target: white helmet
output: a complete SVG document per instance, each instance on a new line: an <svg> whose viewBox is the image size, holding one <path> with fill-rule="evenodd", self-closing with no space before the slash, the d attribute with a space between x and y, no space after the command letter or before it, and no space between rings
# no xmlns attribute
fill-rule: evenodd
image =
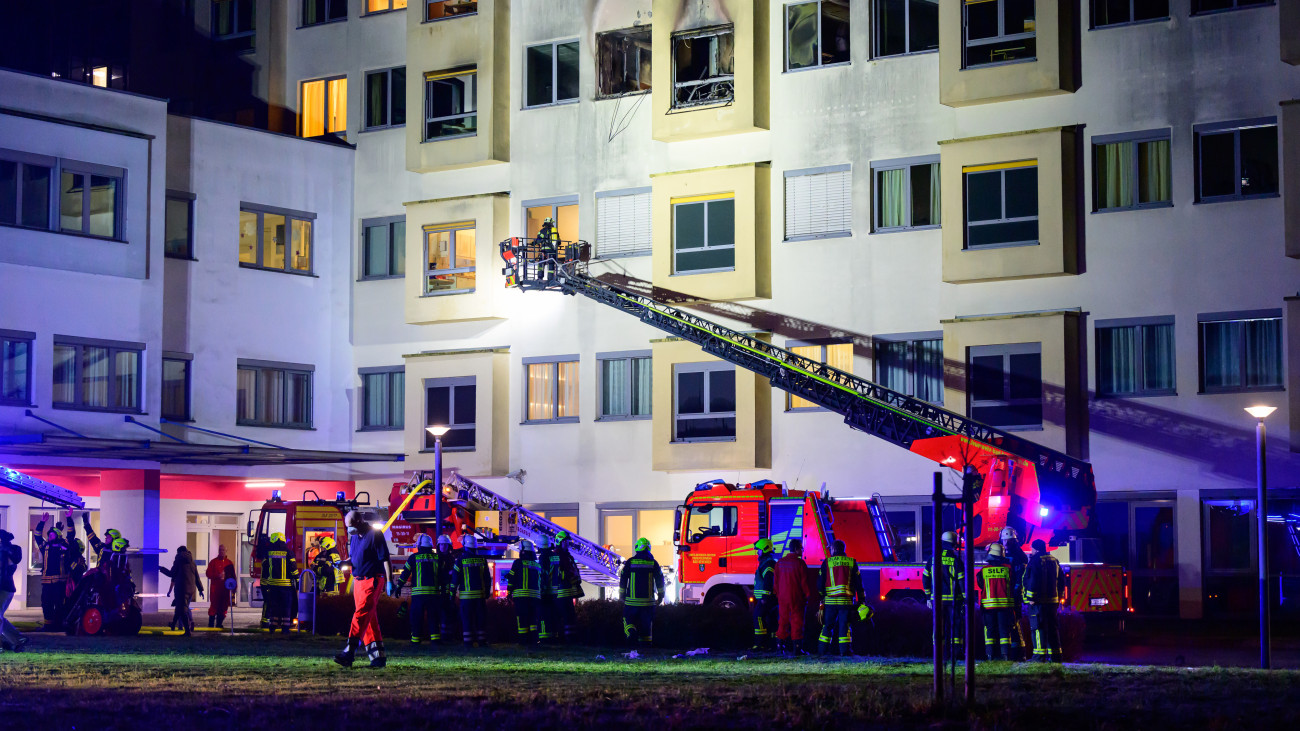
<svg viewBox="0 0 1300 731"><path fill-rule="evenodd" d="M476 550L478 542L477 537L473 534L467 534L462 539L462 548L469 550Z"/></svg>
<svg viewBox="0 0 1300 731"><path fill-rule="evenodd" d="M1013 527L1007 526L1002 529L1000 535L1000 540L1003 541L1014 540L1018 541L1018 536L1016 531Z"/></svg>
<svg viewBox="0 0 1300 731"><path fill-rule="evenodd" d="M437 539L437 545L440 551L450 549L452 545L452 541L450 537L446 535L439 535Z"/></svg>
<svg viewBox="0 0 1300 731"><path fill-rule="evenodd" d="M521 553L525 551L534 551L534 546L533 542L527 539L522 539L519 543L518 549Z"/></svg>
<svg viewBox="0 0 1300 731"><path fill-rule="evenodd" d="M550 541L549 537L543 535L538 537L534 542L536 546L539 550L545 550L550 548Z"/></svg>
<svg viewBox="0 0 1300 731"><path fill-rule="evenodd" d="M418 548L432 548L434 544L433 539L429 534L423 533L418 536L416 544Z"/></svg>

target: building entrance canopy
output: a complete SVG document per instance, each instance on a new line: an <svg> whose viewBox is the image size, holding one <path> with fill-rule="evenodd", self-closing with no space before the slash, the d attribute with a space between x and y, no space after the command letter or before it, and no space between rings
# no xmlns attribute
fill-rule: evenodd
<svg viewBox="0 0 1300 731"><path fill-rule="evenodd" d="M147 440L102 438L34 433L32 434L0 435L0 456L43 457L68 457L110 460L143 461L166 464L252 466L378 462L395 462L404 460L403 454L369 453L297 449L265 446L196 444L181 442L162 442Z"/></svg>

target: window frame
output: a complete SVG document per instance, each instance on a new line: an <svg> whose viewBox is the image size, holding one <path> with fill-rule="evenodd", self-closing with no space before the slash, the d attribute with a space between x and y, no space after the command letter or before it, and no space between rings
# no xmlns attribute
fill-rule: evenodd
<svg viewBox="0 0 1300 731"><path fill-rule="evenodd" d="M106 413L141 415L145 414L144 374L146 345L142 343L59 335L53 335L53 346L75 347L74 366L73 402L57 402L51 397L51 405L53 409ZM107 391L106 400L110 404L117 400L118 390L116 367L116 356L120 353L129 352L136 354L137 364L135 379L135 389L138 399L135 407L92 406L85 404L84 383L84 349L89 347L105 349L107 353ZM51 362L51 373L56 366L58 362Z"/></svg>
<svg viewBox="0 0 1300 731"><path fill-rule="evenodd" d="M1231 387L1209 387L1206 383L1206 348L1205 325L1229 322L1243 322L1253 320L1280 320L1282 328L1279 350L1285 346L1285 320L1282 308L1258 310L1219 312L1198 314L1197 320L1198 354L1198 395L1209 395L1239 393L1282 392L1286 391L1286 354L1280 351L1282 385L1253 387L1242 385ZM1243 380L1248 358L1247 350L1243 341L1239 345Z"/></svg>
<svg viewBox="0 0 1300 731"><path fill-rule="evenodd" d="M347 21L350 13L349 0L322 0L325 4L325 13L326 19L317 21L310 23L307 22L307 4L314 0L301 0L299 7L300 12L298 29L313 27ZM343 15L340 17L329 18L330 12L338 2L343 4Z"/></svg>
<svg viewBox="0 0 1300 731"><path fill-rule="evenodd" d="M406 66L402 65L362 71L362 125L359 132L366 132L405 127L407 122L393 123L393 109L395 101L398 97L393 82L393 72L401 69L405 77ZM388 101L386 113L387 123L380 125L371 125L369 118L370 105L368 96L370 92L370 76L383 74L386 79L385 83L388 90ZM399 90L404 105L405 101L406 90L404 86ZM394 12L389 10L380 13ZM403 114L407 114L404 107Z"/></svg>
<svg viewBox="0 0 1300 731"><path fill-rule="evenodd" d="M312 78L300 80L298 84L298 99L299 103L298 118L298 135L304 139L318 139L332 135L347 140L348 127L346 120L343 130L333 131L328 130L328 114L331 98L330 94L331 82L342 80L346 85L348 74L336 74L329 76ZM324 91L322 97L324 108L322 112L323 131L321 135L306 137L304 125L306 118L304 98L304 88L307 83L322 82ZM347 101L345 91L343 95L344 114L347 119Z"/></svg>
<svg viewBox="0 0 1300 731"><path fill-rule="evenodd" d="M600 422L649 420L653 418L653 356L651 350L635 350L629 351L596 352L597 408L595 421ZM606 414L604 381L604 361L628 360L627 384L630 392L635 386L632 370L632 360L644 360L650 369L651 397L648 413L643 414L630 414L630 405L628 414Z"/></svg>
<svg viewBox="0 0 1300 731"><path fill-rule="evenodd" d="M359 389L360 393L359 404L358 427L356 431L361 432L388 431L405 431L405 365L397 366L364 367L358 369L358 376L361 383ZM390 395L394 389L395 375L402 375L402 397L399 401L403 406L401 414L396 416L401 419L400 423L395 423L394 414L390 412L386 424L366 424L371 389L367 385L367 377L378 376L386 376Z"/></svg>
<svg viewBox="0 0 1300 731"><path fill-rule="evenodd" d="M1092 184L1090 194L1092 198L1091 213L1109 213L1174 207L1173 192L1176 177L1174 170L1174 160L1171 128L1092 136L1091 141L1091 168ZM1141 187L1140 170L1140 161L1136 146L1141 143L1164 141L1169 143L1170 189L1170 200L1164 201L1141 203L1135 190L1133 205L1107 208L1101 208L1098 199L1098 156L1101 146L1122 143L1134 144L1133 165L1133 180L1137 186Z"/></svg>
<svg viewBox="0 0 1300 731"><path fill-rule="evenodd" d="M737 441L739 432L738 411L724 412L710 412L710 400L711 378L707 375L716 371L729 371L735 376L738 367L728 362L722 361L705 361L707 362L672 363L672 419L670 443L675 444L708 443L725 443ZM683 418L687 420L733 418L736 433L729 437L678 437L678 421ZM703 380L702 400L704 411L698 414L687 414L683 415L679 413L679 390L678 380L681 373L705 373ZM736 387L736 406L741 398ZM738 387L738 383L733 386Z"/></svg>
<svg viewBox="0 0 1300 731"><path fill-rule="evenodd" d="M783 73L799 72L825 68L852 66L852 47L850 43L849 60L827 64L822 62L821 44L824 40L822 34L822 7L825 0L792 0L784 3L782 17L784 58ZM817 4L817 11L816 15L817 21L815 36L818 44L818 51L816 55L817 62L811 65L794 69L790 68L790 38L789 13L792 6ZM850 33L852 29L852 20L850 15Z"/></svg>
<svg viewBox="0 0 1300 731"><path fill-rule="evenodd" d="M735 271L735 228L734 207L736 196L734 192L684 197L670 200L671 220L671 276L688 276L692 275ZM678 207L683 205L702 205L704 213L702 238L705 243L700 247L683 250L677 249L677 215ZM708 246L708 219L709 203L724 200L733 200L732 242L729 246ZM733 253L732 265L728 267L679 271L677 257L682 251L689 253L724 249L730 249Z"/></svg>
<svg viewBox="0 0 1300 731"><path fill-rule="evenodd" d="M1004 9L1006 0L962 0L962 27L961 70L981 69L1023 63L1031 63L1039 60L1037 42L1036 24L1033 32L1023 32L1009 34L1005 32L1005 14ZM995 37L977 40L980 46L1001 42L1028 39L1035 39L1035 51L1033 57L999 61L970 66L969 59L970 40L969 35L968 8L971 3L980 2L996 2L998 10L999 35Z"/></svg>
<svg viewBox="0 0 1300 731"><path fill-rule="evenodd" d="M1172 13L1167 4L1165 16L1140 20L1133 20L1135 13L1137 0L1128 0L1129 6L1129 20L1120 22L1100 24L1096 22L1096 8L1098 3L1105 0L1089 0L1089 30L1098 30L1171 21Z"/></svg>
<svg viewBox="0 0 1300 731"><path fill-rule="evenodd" d="M1150 317L1104 319L1095 321L1093 338L1094 352L1095 399L1116 399L1139 398L1177 395L1177 354L1176 341L1177 333L1174 329L1175 343L1171 363L1174 387L1167 389L1147 388L1145 382L1145 341L1147 337L1147 328L1167 326L1173 328L1175 324L1175 317L1171 315ZM1102 391L1103 356L1100 331L1130 327L1139 328L1140 342L1135 351L1135 371L1143 376L1143 384L1141 388L1131 392Z"/></svg>
<svg viewBox="0 0 1300 731"><path fill-rule="evenodd" d="M911 2L904 2L905 14L904 33L905 43L908 50L902 53L888 54L880 53L879 39L883 36L879 31L880 17L880 11L883 6L879 1L873 0L872 5L870 24L871 40L871 60L896 58L934 53L938 53L938 48L915 51L911 50ZM936 25L936 35L938 30Z"/></svg>
<svg viewBox="0 0 1300 731"><path fill-rule="evenodd" d="M461 67L444 71L425 72L423 76L424 98L423 113L424 119L421 131L421 143L427 143L472 137L478 135L478 115L479 111L477 102L478 78L478 67ZM449 78L473 75L474 108L472 112L436 117L431 117L432 105L431 84ZM428 136L429 124L435 122L444 122L450 120L463 119L475 117L475 128L473 132L465 132L457 134L432 137Z"/></svg>
<svg viewBox="0 0 1300 731"><path fill-rule="evenodd" d="M13 406L30 407L36 405L33 398L34 374L33 370L35 361L34 351L36 336L35 332L0 329L0 348L7 342L26 343L26 364L25 368L26 378L23 387L24 398L5 398L0 388L0 406ZM3 355L4 350L0 349L0 356ZM4 361L0 361L1 368ZM4 374L0 372L0 378Z"/></svg>
<svg viewBox="0 0 1300 731"><path fill-rule="evenodd" d="M814 360L827 367L831 367L828 362L828 347L838 345L849 345L851 349L850 354L851 363L856 356L852 351L852 341L843 339L817 339L812 341L794 340L789 340L784 344L784 349L794 352L794 348L820 347L819 357L814 358L796 353L796 355ZM805 406L793 406L793 399L807 400L784 391L784 411L788 413L817 412L828 411L825 407L815 405Z"/></svg>
<svg viewBox="0 0 1300 731"><path fill-rule="evenodd" d="M1246 5L1242 5L1243 0L1233 0L1233 7L1205 10L1197 10L1196 7L1198 0L1192 0L1191 7L1189 15L1192 17L1207 16L1244 10L1255 9L1272 6L1276 4L1275 0L1266 0L1262 2L1252 2Z"/></svg>
<svg viewBox="0 0 1300 731"><path fill-rule="evenodd" d="M871 178L870 183L871 218L870 234L882 234L934 229L942 229L942 192L939 211L931 211L932 218L939 218L940 223L912 225L912 187L911 182L912 168L924 165L941 165L940 155L936 154L874 161L870 163ZM878 172L907 169L907 184L905 188L905 208L908 224L900 227L885 227L880 224L881 213L878 203ZM935 174L942 174L941 166Z"/></svg>
<svg viewBox="0 0 1300 731"><path fill-rule="evenodd" d="M789 170L784 171L782 179L783 185L782 195L784 207L783 214L783 242L793 242L848 237L853 237L853 199L852 190L853 186L852 165L848 164ZM810 178L814 176L848 173L848 229L791 235L785 229L789 229L790 213L788 195L791 179Z"/></svg>
<svg viewBox="0 0 1300 731"><path fill-rule="evenodd" d="M168 189L165 195L165 203L170 202L182 202L186 204L187 218L187 225L186 248L184 255L168 252L166 244L166 240L164 236L164 256L167 258L192 261L196 261L194 254L194 220L196 196L191 193ZM164 209L164 219L166 214Z"/></svg>
<svg viewBox="0 0 1300 731"><path fill-rule="evenodd" d="M211 5L211 30L212 38L217 41L231 41L245 38L249 39L247 47L239 49L238 53L250 53L255 51L256 21L256 15L257 11L256 0L212 0ZM220 35L216 30L218 26L217 19L219 12L219 5L227 2L236 8L232 11L232 27L237 26L240 15L239 6L246 3L252 6L252 10L249 16L251 25L246 29L237 28L230 33Z"/></svg>
<svg viewBox="0 0 1300 731"><path fill-rule="evenodd" d="M477 434L477 385L475 376L457 376L452 377L425 378L422 382L423 389L424 417L425 429L422 429L423 435L422 442L425 446L419 451L423 453L431 453L435 451L432 435L428 434L427 427L433 426L428 410L429 390L435 388L448 388L448 407L449 423L444 425L448 427L449 432L458 430L474 432L474 446L449 446L444 443L441 448L443 452L473 452L477 450L478 443ZM468 424L455 423L455 395L456 387L471 386L475 388L475 422Z"/></svg>
<svg viewBox="0 0 1300 731"><path fill-rule="evenodd" d="M477 288L477 276L476 272L478 235L475 221L461 221L447 224L429 224L422 227L423 245L423 265L422 296L443 296L474 293ZM457 259L457 231L470 230L475 231L475 267L454 267L447 269L431 269L429 257L430 234L451 233L451 244L449 251L448 262L454 264ZM438 291L431 291L429 285L430 277L437 275L450 275L471 273L475 273L475 287L467 289L457 289Z"/></svg>
<svg viewBox="0 0 1300 731"><path fill-rule="evenodd" d="M54 231L66 235L78 236L100 240L125 243L124 218L127 183L127 170L123 168L59 158L55 181L56 193L51 205L57 210L58 224ZM92 194L90 180L92 176L109 177L117 180L116 193L114 201L114 232L111 237L90 233L90 198ZM81 229L64 229L61 222L62 214L62 176L65 172L82 177Z"/></svg>
<svg viewBox="0 0 1300 731"><path fill-rule="evenodd" d="M238 262L241 268L303 276L315 277L314 271L315 255L315 224L317 217L315 213L296 211L241 201L239 212L257 214L257 225L256 263ZM267 214L283 216L285 220L285 226L289 236L285 249L285 266L281 268L269 267L262 264L262 257L265 246L264 237L265 229L264 218ZM308 268L304 270L291 267L292 220L310 221L311 236L308 242Z"/></svg>
<svg viewBox="0 0 1300 731"><path fill-rule="evenodd" d="M595 192L597 226L595 247L592 255L593 259L609 259L644 256L650 256L653 252L653 233L652 229L653 209L652 186L604 191ZM644 232L645 238L645 246L610 254L604 253L602 245L602 229L600 225L602 201L615 198L634 198L642 195L646 209L646 219L651 222L650 227Z"/></svg>
<svg viewBox="0 0 1300 731"><path fill-rule="evenodd" d="M364 3L360 17L367 17L381 15L398 11L402 11L406 10L409 4L406 0L387 0L389 7L382 10L369 10L371 0L363 0ZM399 7L395 4L400 1L406 3Z"/></svg>
<svg viewBox="0 0 1300 731"><path fill-rule="evenodd" d="M735 100L734 48L735 38L735 24L723 24L708 27L675 32L670 35L670 45L672 92L670 100L670 113L674 110L689 110L701 107L733 104ZM709 79L679 82L677 78L676 48L679 42L708 37L719 37L727 34L732 35L733 52L732 73L711 77ZM678 98L679 89L690 86L702 86L708 84L727 84L731 92L724 98L681 102Z"/></svg>
<svg viewBox="0 0 1300 731"><path fill-rule="evenodd" d="M596 42L595 46L596 78L596 100L615 99L622 97L646 94L652 92L652 80L642 80L640 74L642 49L638 46L635 55L637 72L636 79L637 84L648 83L648 88L635 91L628 91L616 93L605 93L601 91L602 81L600 70L603 51L602 40L612 35L627 37L634 35L650 34L652 27L651 23L641 25L599 32L595 34ZM653 69L653 48L650 53L650 62ZM625 75L626 79L626 63L624 63Z"/></svg>
<svg viewBox="0 0 1300 731"><path fill-rule="evenodd" d="M43 231L55 233L63 233L58 226L55 216L60 204L59 188L61 179L59 158L31 153L0 147L0 160L15 164L15 183L16 187L15 206L15 224L0 224L6 228L16 228L34 231ZM49 168L50 174L46 189L47 199L45 227L30 226L22 223L23 169L27 166Z"/></svg>
<svg viewBox="0 0 1300 731"><path fill-rule="evenodd" d="M936 340L940 341L940 352L942 353L943 330L872 335L872 380L883 387L910 397L942 408L944 404L944 395L945 387L944 378L946 367L940 368L939 401L932 401L917 395L919 374L916 365L920 362L916 355L918 343ZM913 367L908 369L908 390L901 390L885 384L885 380L881 375L881 346L887 344L907 343L909 357ZM943 362L946 364L946 355Z"/></svg>
<svg viewBox="0 0 1300 731"><path fill-rule="evenodd" d="M236 387L236 426L304 430L314 430L314 410L315 406L314 365L239 358L237 362L237 370L269 371L278 371L284 374L284 387L282 395L281 411L287 416L289 412L289 391L288 384L290 375L307 375L307 398L306 409L309 419L307 423L293 422L270 422L253 419L241 419L238 415L238 387ZM255 380L253 408L254 415L261 410Z"/></svg>
<svg viewBox="0 0 1300 731"><path fill-rule="evenodd" d="M162 351L162 368L160 372L160 414L161 418L171 422L193 422L193 393L192 389L193 377L193 354L169 351ZM184 402L183 414L167 414L165 405L166 401L165 397L166 367L168 362L184 363Z"/></svg>
<svg viewBox="0 0 1300 731"><path fill-rule="evenodd" d="M478 14L478 7L476 1L474 11L466 13L453 15L447 15L437 18L430 18L428 14L429 5L435 2L446 2L450 0L420 0L423 4L422 23L438 22L474 16Z"/></svg>
<svg viewBox="0 0 1300 731"><path fill-rule="evenodd" d="M1041 214L1011 218L1006 217L1007 192L1006 171L1033 167L1037 173L1040 166L1038 158L1033 160L981 165L964 166L962 172L963 251L977 251L1004 248L1041 245ZM1001 194L1000 198L1002 218L975 222L975 226L1026 222L1032 220L1036 222L1037 238L1032 241L999 242L972 246L970 242L970 229L969 182L971 174L985 174L997 171L1001 177ZM1041 211L1037 193L1035 189L1035 207Z"/></svg>
<svg viewBox="0 0 1300 731"><path fill-rule="evenodd" d="M1010 425L988 425L1004 431L1043 431L1045 418L1046 399L1043 393L1042 358L1042 342L1023 342L1019 343L995 344L967 347L966 366L967 379L965 391L967 406L967 414L973 419L979 420L974 415L975 409L992 406L1002 406L1011 407L1035 400L1027 398L1011 398L1010 393L1011 370L1009 366L1009 356L1039 354L1040 369L1038 374L1039 392L1036 402L1040 408L1040 421L1036 424ZM1000 355L1003 359L1002 371L1003 389L1003 399L983 401L978 402L974 399L970 373L973 369L973 358Z"/></svg>
<svg viewBox="0 0 1300 731"><path fill-rule="evenodd" d="M403 224L404 233L406 219L405 215L361 219L360 275L356 281L369 281L405 278L405 234L401 237L402 263L402 272L394 272L394 263L399 260L394 256L397 250L399 237L395 235L397 224ZM386 227L388 235L388 244L385 257L386 263L386 274L368 274L367 270L369 245L368 229Z"/></svg>
<svg viewBox="0 0 1300 731"><path fill-rule="evenodd" d="M557 196L521 201L520 206L523 223L522 228L530 239L537 235L528 233L529 209L547 207L551 210L548 215L555 223L555 227L558 233L562 233L558 213L558 208L576 207L578 211L578 225L580 226L582 208L580 202L579 194L567 194ZM579 237L576 231L572 241L578 241ZM561 241L568 242L571 240L561 238Z"/></svg>
<svg viewBox="0 0 1300 731"><path fill-rule="evenodd" d="M1197 124L1193 126L1195 189L1194 205L1249 200L1260 200L1280 197L1281 193L1283 172L1281 163L1282 141L1277 116L1273 116L1216 123ZM1279 190L1269 193L1242 195L1241 190L1242 157L1241 150L1241 134L1243 130L1263 128L1272 127L1277 138L1278 158L1275 163ZM1227 195L1207 196L1202 195L1203 175L1203 165L1202 142L1206 134L1223 134L1229 132L1233 134L1234 146L1234 176L1236 193Z"/></svg>
<svg viewBox="0 0 1300 731"><path fill-rule="evenodd" d="M581 39L575 37L552 41L528 44L523 47L523 61L524 73L521 88L523 100L522 109L527 110L566 105L579 103L581 99L580 83L581 79ZM528 50L548 46L551 50L550 62L551 72L551 101L535 104L528 104L528 93L530 70ZM578 49L578 62L575 67L579 77L577 81L578 92L573 98L559 99L559 73L558 46L576 44Z"/></svg>
<svg viewBox="0 0 1300 731"><path fill-rule="evenodd" d="M581 361L579 354L566 354L568 355L528 357L522 359L523 395L521 425L570 423L580 423L580 400L579 405L579 416L560 416L559 389L559 363L577 363L580 377ZM528 404L530 400L529 377L529 365L546 365L550 364L552 372L550 401L553 417L549 419L529 419Z"/></svg>

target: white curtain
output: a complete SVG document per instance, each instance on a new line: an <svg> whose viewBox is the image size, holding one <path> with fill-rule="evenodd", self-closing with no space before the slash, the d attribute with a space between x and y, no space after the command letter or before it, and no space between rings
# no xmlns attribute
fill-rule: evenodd
<svg viewBox="0 0 1300 731"><path fill-rule="evenodd" d="M901 227L907 225L906 214L906 191L907 169L894 169L877 171L877 186L878 228L884 228Z"/></svg>

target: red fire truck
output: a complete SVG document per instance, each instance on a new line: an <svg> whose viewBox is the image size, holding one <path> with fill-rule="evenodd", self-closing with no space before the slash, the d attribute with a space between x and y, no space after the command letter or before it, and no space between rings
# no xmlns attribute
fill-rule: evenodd
<svg viewBox="0 0 1300 731"><path fill-rule="evenodd" d="M273 533L282 533L300 569L308 567L321 549L321 542L327 537L335 540L342 559L348 558L348 541L344 518L349 511L360 510L371 514L371 520L382 520L381 510L369 505L371 496L366 492L359 492L354 499L347 499L344 492L338 492L333 500L325 500L312 490L305 491L300 501L286 501L282 499L280 490L273 490L271 498L261 508L250 512L246 533L254 549ZM260 562L254 559L251 563L251 576L255 582L260 580ZM255 591L254 596L260 596L260 591Z"/></svg>

